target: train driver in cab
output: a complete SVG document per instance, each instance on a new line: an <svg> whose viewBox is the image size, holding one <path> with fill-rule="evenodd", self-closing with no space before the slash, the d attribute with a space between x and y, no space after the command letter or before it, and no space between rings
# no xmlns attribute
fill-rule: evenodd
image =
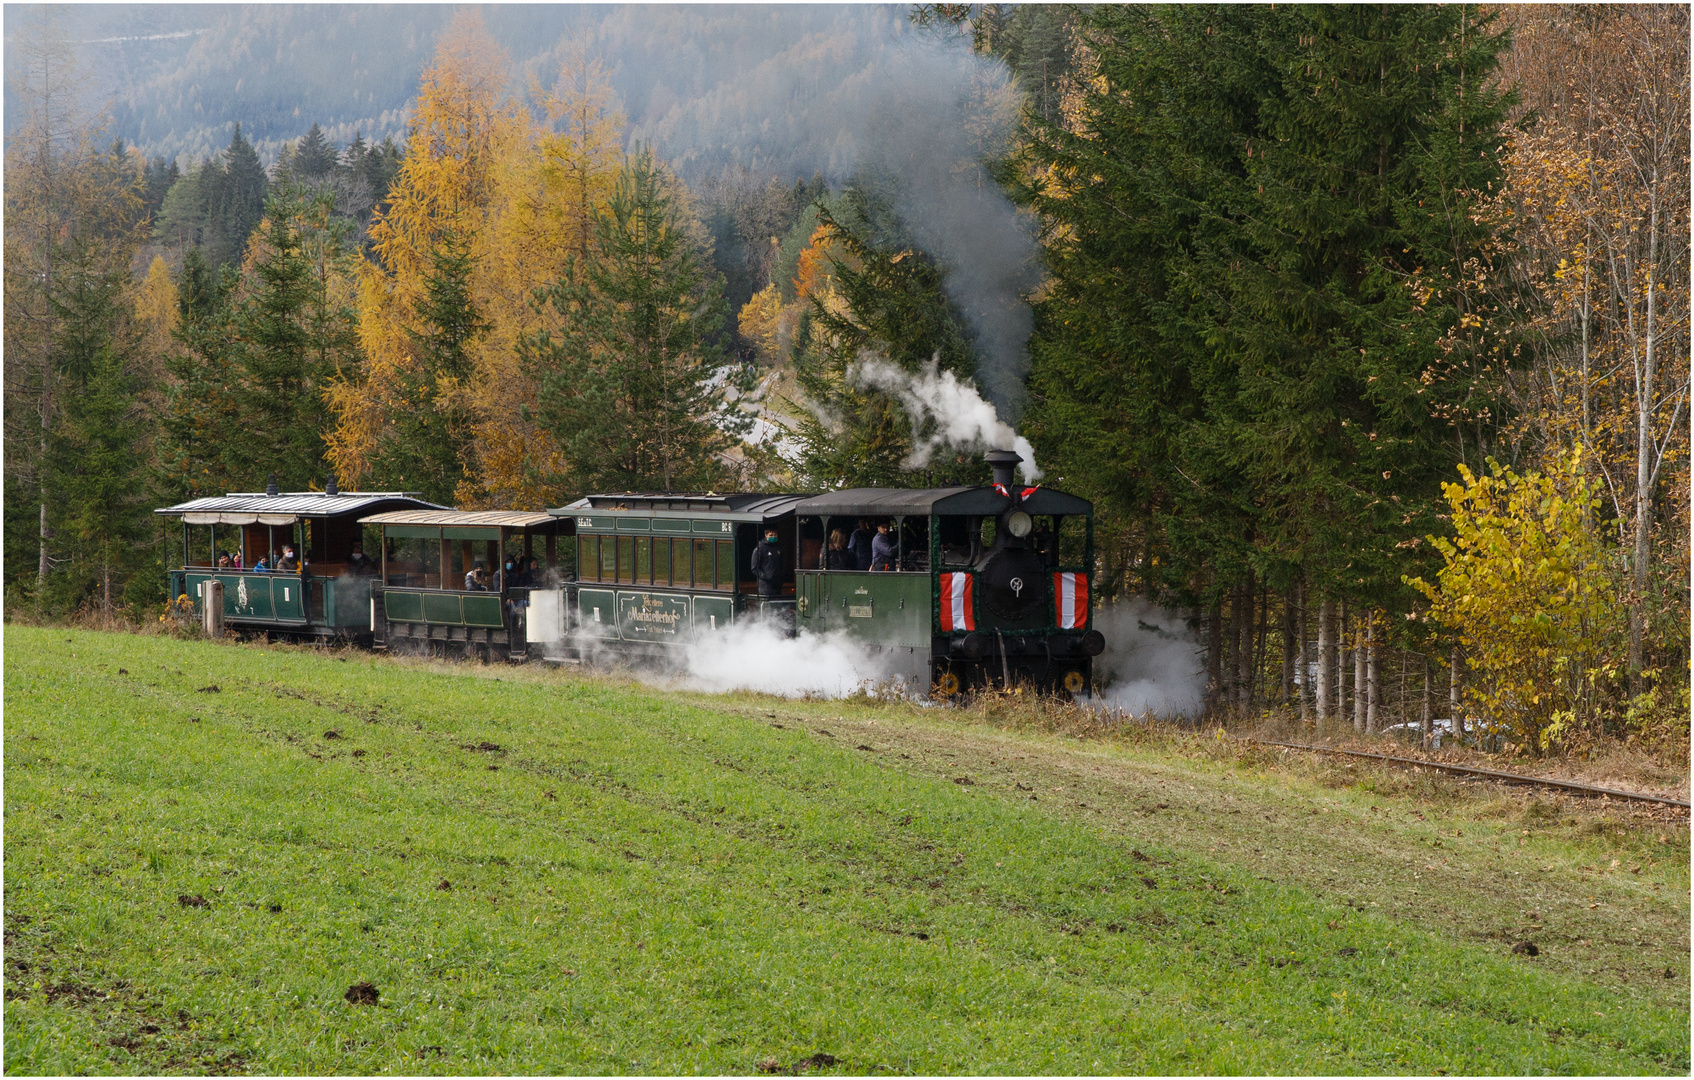
<svg viewBox="0 0 1694 1080"><path fill-rule="evenodd" d="M896 538L891 532L890 524L886 521L878 523L876 534L871 542L871 563L869 569L873 571L892 571L897 569L898 546Z"/></svg>

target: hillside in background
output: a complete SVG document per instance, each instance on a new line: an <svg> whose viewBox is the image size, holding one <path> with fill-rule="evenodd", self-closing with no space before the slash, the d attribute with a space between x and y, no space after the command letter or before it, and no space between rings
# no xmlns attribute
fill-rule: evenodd
<svg viewBox="0 0 1694 1080"><path fill-rule="evenodd" d="M91 5L70 7L60 14L94 76L85 96L90 108L110 103L112 133L154 155L199 160L224 149L237 122L267 164L284 143L304 135L315 121L330 140L344 144L361 132L370 141L403 135L421 72L455 9L448 5ZM822 95L864 67L866 49L909 33L903 7L613 7L494 5L482 10L489 32L509 53L517 86L535 78L550 86L565 47L580 40L605 60L633 138L657 141L668 154L700 162L734 151L756 166L761 149L748 136L774 114L779 132L805 122L804 110L794 113L796 77ZM15 63L17 41L37 9L28 5L7 5L7 64ZM717 138L693 105L708 98L736 138ZM8 132L21 114L9 84L6 93ZM685 127L700 133L702 145L695 147Z"/></svg>

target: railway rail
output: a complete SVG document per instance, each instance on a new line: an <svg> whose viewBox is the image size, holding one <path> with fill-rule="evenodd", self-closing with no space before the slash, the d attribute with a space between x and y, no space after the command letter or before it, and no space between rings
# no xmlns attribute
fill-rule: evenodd
<svg viewBox="0 0 1694 1080"><path fill-rule="evenodd" d="M1428 768L1454 774L1476 776L1511 784L1544 786L1587 796L1600 796L1626 800L1652 803L1686 809L1691 809L1688 801L1643 793L1626 791L1573 781L1523 775L1483 768L1379 753L1244 737L1237 737L1240 741L1267 746L1274 746L1313 752L1336 754Z"/></svg>

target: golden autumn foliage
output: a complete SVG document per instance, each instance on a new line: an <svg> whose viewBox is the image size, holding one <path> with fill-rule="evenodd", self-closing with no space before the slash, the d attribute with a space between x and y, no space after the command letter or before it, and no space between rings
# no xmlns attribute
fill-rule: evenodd
<svg viewBox="0 0 1694 1080"><path fill-rule="evenodd" d="M780 290L775 285L768 285L751 297L738 314L738 330L741 336L752 342L760 360L767 364L775 364L782 355L782 327L783 307Z"/></svg>
<svg viewBox="0 0 1694 1080"><path fill-rule="evenodd" d="M1490 475L1477 476L1461 464L1463 483L1442 485L1451 510L1454 538L1430 537L1444 559L1434 586L1418 578L1408 582L1431 600L1431 616L1455 635L1474 674L1466 693L1479 712L1504 725L1519 744L1539 753L1601 724L1616 709L1627 652L1627 628L1619 597L1616 551L1602 546L1593 518L1601 503L1602 482L1586 475L1579 450L1562 457L1547 473L1519 475L1491 460Z"/></svg>
<svg viewBox="0 0 1694 1080"><path fill-rule="evenodd" d="M535 285L558 278L566 259L582 247L588 223L605 202L621 160L619 129L604 71L580 52L573 54L553 91L538 92L540 116L520 104L506 89L507 60L473 12L457 15L420 84L405 158L392 190L389 208L371 226L372 253L361 269L360 338L366 359L362 372L336 386L331 396L337 422L329 438L332 459L350 487L360 482L382 456L399 420L420 407L466 417L467 439L453 501L462 506L541 506L558 497L539 478L560 473L557 447L523 415L535 401L535 384L516 362L519 337L549 325L550 314L531 303ZM419 344L432 276L439 276L439 253L447 239L466 248L469 300L479 331L464 343L471 369L462 376L429 372Z"/></svg>
<svg viewBox="0 0 1694 1080"><path fill-rule="evenodd" d="M135 295L135 312L142 336L143 355L156 365L174 347L173 335L180 322L177 286L163 257L156 255Z"/></svg>

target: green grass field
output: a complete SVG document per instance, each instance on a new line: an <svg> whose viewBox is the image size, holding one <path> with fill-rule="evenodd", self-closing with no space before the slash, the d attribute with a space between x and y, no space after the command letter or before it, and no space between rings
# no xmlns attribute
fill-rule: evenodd
<svg viewBox="0 0 1694 1080"><path fill-rule="evenodd" d="M1633 819L1538 800L1274 766L1271 762L993 726L944 709L673 694L558 671L464 666L14 626L5 631L5 1066L8 1073L753 1073L1688 1073L1690 1068L1687 820ZM375 987L374 1004L347 1000L360 983Z"/></svg>

